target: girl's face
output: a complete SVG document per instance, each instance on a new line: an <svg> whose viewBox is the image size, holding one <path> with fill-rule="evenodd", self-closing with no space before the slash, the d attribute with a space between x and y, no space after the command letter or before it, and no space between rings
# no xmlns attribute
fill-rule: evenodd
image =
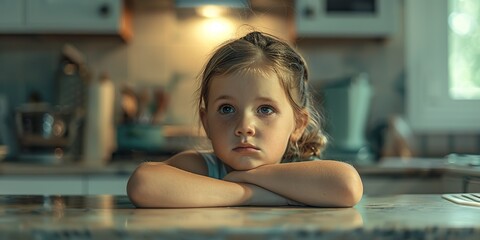
<svg viewBox="0 0 480 240"><path fill-rule="evenodd" d="M215 154L225 163L236 170L249 170L263 165L279 163L291 138L299 139L305 127L296 128L294 113L291 105L277 77L272 74L267 77L255 77L223 76L212 78L206 110L201 110L201 119L207 134L211 141ZM303 126L304 122L296 125Z"/></svg>

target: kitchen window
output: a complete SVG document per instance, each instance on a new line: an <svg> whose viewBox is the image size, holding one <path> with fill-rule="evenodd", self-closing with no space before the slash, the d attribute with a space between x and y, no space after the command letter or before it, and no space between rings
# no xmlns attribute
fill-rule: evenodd
<svg viewBox="0 0 480 240"><path fill-rule="evenodd" d="M450 96L454 99L480 99L480 30L479 26L480 20L480 2L476 0L457 0L450 1L448 22L449 28L449 69L450 73L449 86L449 90Z"/></svg>
<svg viewBox="0 0 480 240"><path fill-rule="evenodd" d="M405 33L408 98L407 99L407 110L409 122L415 131L426 133L469 133L480 130L480 44L480 25L480 1L474 0L449 0L445 1L429 0L405 0Z"/></svg>

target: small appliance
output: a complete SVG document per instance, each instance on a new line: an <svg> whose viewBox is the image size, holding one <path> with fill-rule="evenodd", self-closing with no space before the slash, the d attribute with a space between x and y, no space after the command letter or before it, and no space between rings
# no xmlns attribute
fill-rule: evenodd
<svg viewBox="0 0 480 240"><path fill-rule="evenodd" d="M326 131L330 140L325 153L323 157L352 162L371 162L373 154L370 151L366 138L365 133L372 93L368 75L367 73L360 73L353 76L331 82L331 83L320 86L326 125Z"/></svg>
<svg viewBox="0 0 480 240"><path fill-rule="evenodd" d="M15 113L16 130L19 146L19 154L18 158L23 162L42 163L59 163L74 160L74 150L72 147L77 138L78 132L76 122L77 117L73 111L65 110L56 110L50 107L46 104L38 103L26 104L18 108Z"/></svg>

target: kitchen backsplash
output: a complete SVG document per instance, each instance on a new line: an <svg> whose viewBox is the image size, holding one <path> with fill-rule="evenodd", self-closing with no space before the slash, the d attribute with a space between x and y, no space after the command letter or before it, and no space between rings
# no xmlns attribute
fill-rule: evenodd
<svg viewBox="0 0 480 240"><path fill-rule="evenodd" d="M360 72L367 72L373 87L373 98L367 128L371 130L382 124L390 116L404 113L403 73L404 69L404 46L402 26L390 38L380 41L328 40L295 39L292 27L291 5L286 0L272 7L266 7L250 12L233 12L224 23L198 17L187 10L176 9L170 4L163 4L158 1L135 1L133 8L133 38L128 44L114 38L92 37L12 36L0 36L0 94L7 95L11 105L16 106L26 102L31 92L37 92L47 102L53 101L55 75L60 59L60 51L65 43L71 43L85 55L87 63L93 73L93 78L99 78L101 73L107 72L116 85L116 99L120 99L120 91L123 86L167 86L176 76L179 80L169 88L169 106L166 113L166 123L197 126L194 108L194 92L196 88L196 77L211 51L220 43L232 37L240 36L252 26L256 29L269 32L295 43L304 55L310 67L312 81L319 81L340 78ZM422 155L443 155L436 149L446 149L469 153L480 153L480 140L476 135L454 136L422 136ZM117 100L116 109L116 120L120 119L119 104Z"/></svg>

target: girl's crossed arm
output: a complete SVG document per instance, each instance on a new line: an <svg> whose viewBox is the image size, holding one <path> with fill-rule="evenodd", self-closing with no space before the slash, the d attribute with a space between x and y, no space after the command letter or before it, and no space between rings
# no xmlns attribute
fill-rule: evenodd
<svg viewBox="0 0 480 240"><path fill-rule="evenodd" d="M221 180L216 179L205 176L207 171L204 161L196 152L186 152L177 155L163 163L155 162L149 162L141 164L131 176L127 185L127 193L132 202L138 207L206 207L229 206L254 205L287 205L288 199L256 185L247 183L240 183Z"/></svg>
<svg viewBox="0 0 480 240"><path fill-rule="evenodd" d="M225 180L236 182L241 182L254 184L291 199L298 202L313 206L338 207L350 207L354 205L361 199L363 192L363 186L360 177L357 172L351 165L341 162L335 161L320 160L316 161L300 162L267 165L246 171L235 171L228 174L225 178Z"/></svg>

